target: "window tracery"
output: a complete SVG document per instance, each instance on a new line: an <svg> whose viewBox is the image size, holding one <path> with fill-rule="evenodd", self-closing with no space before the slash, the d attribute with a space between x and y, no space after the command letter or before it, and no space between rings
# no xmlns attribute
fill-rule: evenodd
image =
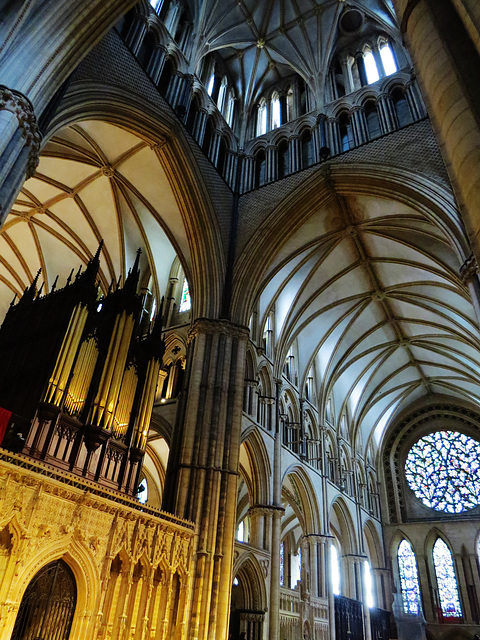
<svg viewBox="0 0 480 640"><path fill-rule="evenodd" d="M405 463L405 476L409 486L417 497L427 506L435 510L453 514L458 514L480 505L480 442L461 433L452 431L437 431L421 438L413 445L408 453Z"/></svg>

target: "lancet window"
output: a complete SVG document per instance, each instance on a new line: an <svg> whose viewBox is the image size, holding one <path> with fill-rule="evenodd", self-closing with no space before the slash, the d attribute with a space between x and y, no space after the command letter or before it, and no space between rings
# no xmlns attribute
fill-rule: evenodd
<svg viewBox="0 0 480 640"><path fill-rule="evenodd" d="M404 614L419 615L420 611L420 590L418 576L417 565L415 555L411 545L407 540L403 539L400 544L397 551L397 559L400 578L403 608Z"/></svg>
<svg viewBox="0 0 480 640"><path fill-rule="evenodd" d="M181 312L190 310L191 306L191 300L188 283L186 279L184 279L179 310Z"/></svg>
<svg viewBox="0 0 480 640"><path fill-rule="evenodd" d="M433 547L433 559L438 589L442 618L462 618L462 609L459 596L458 586L452 553L443 539L438 538Z"/></svg>

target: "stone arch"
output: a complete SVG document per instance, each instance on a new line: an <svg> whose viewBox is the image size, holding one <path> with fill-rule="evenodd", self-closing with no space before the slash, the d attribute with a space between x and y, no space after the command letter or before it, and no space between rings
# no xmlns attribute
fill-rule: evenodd
<svg viewBox="0 0 480 640"><path fill-rule="evenodd" d="M317 532L321 530L321 519L319 506L316 498L317 493L305 469L300 464L294 464L285 471L282 482L282 488L285 484L285 480L289 479L295 490L295 499L292 506L298 518L304 534L313 533Z"/></svg>
<svg viewBox="0 0 480 640"><path fill-rule="evenodd" d="M237 638L244 630L254 631L256 637L261 637L264 618L264 613L268 608L266 586L265 582L268 574L268 568L267 564L260 566L259 560L251 553L241 555L235 560L233 569L234 583L232 587L231 602L230 629L233 637Z"/></svg>
<svg viewBox="0 0 480 640"><path fill-rule="evenodd" d="M337 496L335 500L331 503L329 518L329 526L334 531L342 547L343 554L356 554L358 551L358 542L355 532L355 528L352 516L348 507L343 497Z"/></svg>
<svg viewBox="0 0 480 640"><path fill-rule="evenodd" d="M263 440L255 428L253 428L242 434L242 444L245 448L246 454L248 458L253 475L251 482L251 495L252 505L265 505L270 503L270 480L272 472L271 466L267 451Z"/></svg>
<svg viewBox="0 0 480 640"><path fill-rule="evenodd" d="M246 588L245 592L248 599L246 608L254 609L258 611L267 609L267 598L265 580L265 572L255 555L251 553L247 553L239 556L234 564L233 573L239 580L244 582Z"/></svg>
<svg viewBox="0 0 480 640"><path fill-rule="evenodd" d="M273 396L273 373L272 368L270 364L267 360L261 360L258 365L257 374L262 391L263 391L264 395Z"/></svg>
<svg viewBox="0 0 480 640"><path fill-rule="evenodd" d="M85 611L93 611L100 594L98 588L100 584L100 576L99 569L94 562L92 554L74 535L70 540L58 539L50 544L46 545L36 554L21 566L21 570L11 592L11 598L19 604L28 585L42 567L56 560L61 559L66 563L72 572L75 580L77 591L77 601L71 629L71 637L75 637L80 634L83 623L83 615ZM16 612L15 610L11 625L11 630L15 621Z"/></svg>
<svg viewBox="0 0 480 640"><path fill-rule="evenodd" d="M405 532L402 528L398 528L392 536L389 547L390 552L386 554L391 558L394 565L397 556L398 548L400 544L404 539L410 544L418 563L418 551L415 547L414 541ZM395 566L394 568L394 574L395 572Z"/></svg>
<svg viewBox="0 0 480 640"><path fill-rule="evenodd" d="M460 544L458 549L454 547L455 540L451 541L444 531L440 528L434 525L429 531L425 537L424 542L424 547L423 552L425 556L431 564L433 566L432 554L434 545L438 538L441 538L446 544L453 555L460 552Z"/></svg>
<svg viewBox="0 0 480 640"><path fill-rule="evenodd" d="M395 88L399 88L403 91L406 89L406 85L411 81L411 77L407 73L403 73L396 72L395 77L389 76L382 80L381 83L382 91L384 92L391 93Z"/></svg>
<svg viewBox="0 0 480 640"><path fill-rule="evenodd" d="M365 523L363 529L363 534L364 536L366 549L373 569L385 567L385 560L382 543L376 526L373 521L369 519Z"/></svg>
<svg viewBox="0 0 480 640"><path fill-rule="evenodd" d="M280 412L288 415L290 422L294 422L298 423L300 418L299 412L300 412L299 406L298 399L296 395L289 386L285 385L282 389L280 395Z"/></svg>
<svg viewBox="0 0 480 640"><path fill-rule="evenodd" d="M255 380L255 354L253 349L251 345L247 345L246 354L245 378L249 380Z"/></svg>
<svg viewBox="0 0 480 640"><path fill-rule="evenodd" d="M127 103L125 92L115 87L89 81L76 83L66 95L49 127L43 142L47 142L60 128L86 120L95 120L108 123L127 130L148 143L157 157L170 185L174 185L173 192L180 216L182 230L173 234L171 229L164 229L181 260L193 294L192 298L196 316L215 316L221 304L221 283L225 266L224 261L220 229L212 201L200 170L186 141L176 130L178 126L173 116L151 104L148 111L140 98L130 95ZM190 247L195 248L189 259ZM183 238L181 247L178 242L178 238Z"/></svg>

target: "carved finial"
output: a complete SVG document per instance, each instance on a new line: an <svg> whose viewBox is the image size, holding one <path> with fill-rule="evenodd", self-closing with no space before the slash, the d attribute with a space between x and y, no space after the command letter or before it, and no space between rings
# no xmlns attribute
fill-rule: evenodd
<svg viewBox="0 0 480 640"><path fill-rule="evenodd" d="M58 281L59 276L58 273L53 284L50 292L53 293L55 291Z"/></svg>
<svg viewBox="0 0 480 640"><path fill-rule="evenodd" d="M140 272L139 268L140 258L142 251L140 247L136 252L136 256L134 264L131 270L129 270L128 275L125 282L124 290L128 290L130 293L135 294L137 290L137 288Z"/></svg>

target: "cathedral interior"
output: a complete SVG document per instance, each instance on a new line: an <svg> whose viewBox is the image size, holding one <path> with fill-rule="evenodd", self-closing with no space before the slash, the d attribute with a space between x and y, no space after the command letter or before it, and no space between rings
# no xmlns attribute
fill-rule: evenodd
<svg viewBox="0 0 480 640"><path fill-rule="evenodd" d="M478 640L480 633L480 199L480 5L477 0L252 0L0 0L0 640Z"/></svg>

